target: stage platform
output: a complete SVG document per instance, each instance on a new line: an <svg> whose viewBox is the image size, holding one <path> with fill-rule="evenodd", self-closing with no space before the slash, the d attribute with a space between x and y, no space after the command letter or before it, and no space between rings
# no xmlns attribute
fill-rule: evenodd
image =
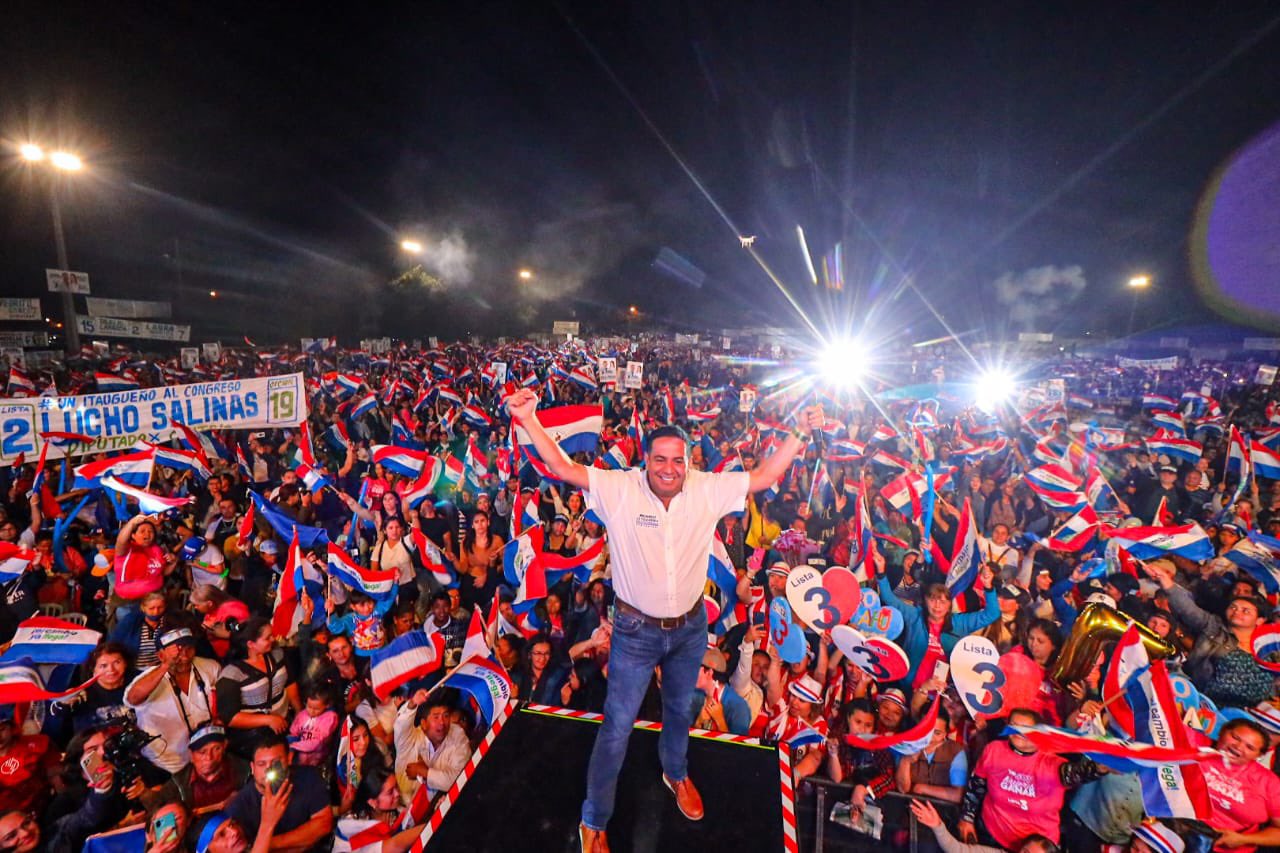
<svg viewBox="0 0 1280 853"><path fill-rule="evenodd" d="M579 850L577 833L589 759L599 722L599 716L543 706L508 707L475 753L467 770L438 806L423 837L425 851L568 853ZM733 851L737 853L797 851L789 756L776 746L763 746L752 739L693 731L689 746L689 770L704 800L705 818L691 823L679 813L672 794L663 786L657 748L659 725L637 722L619 780L616 809L607 831L612 851Z"/></svg>

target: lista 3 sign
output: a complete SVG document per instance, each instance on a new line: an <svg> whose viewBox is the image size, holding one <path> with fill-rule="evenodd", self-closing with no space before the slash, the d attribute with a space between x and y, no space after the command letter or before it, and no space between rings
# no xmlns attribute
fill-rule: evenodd
<svg viewBox="0 0 1280 853"><path fill-rule="evenodd" d="M297 427L307 415L302 373L279 376L232 380L66 397L47 397L0 400L0 464L7 464L24 452L28 461L38 457L42 444L41 433L60 432L84 434L94 439L93 444L64 448L51 443L48 458L130 449L141 440L156 444L168 441L177 432L173 423L181 422L197 430L218 429L257 429Z"/></svg>

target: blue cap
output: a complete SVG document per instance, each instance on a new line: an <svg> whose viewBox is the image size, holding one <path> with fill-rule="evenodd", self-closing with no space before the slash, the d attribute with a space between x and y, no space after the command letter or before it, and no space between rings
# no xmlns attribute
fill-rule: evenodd
<svg viewBox="0 0 1280 853"><path fill-rule="evenodd" d="M181 555L182 559L189 561L193 559L201 553L205 548L207 544L206 540L202 537L198 536L192 536L185 541L181 550Z"/></svg>

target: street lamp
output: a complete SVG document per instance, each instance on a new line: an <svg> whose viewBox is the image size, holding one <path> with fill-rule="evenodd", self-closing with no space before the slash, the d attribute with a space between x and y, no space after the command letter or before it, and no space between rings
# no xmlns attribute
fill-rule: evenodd
<svg viewBox="0 0 1280 853"><path fill-rule="evenodd" d="M19 148L20 155L27 163L34 164L47 162L53 169L50 196L55 240L59 269L66 270L70 269L64 237L59 200L60 182L58 172L76 173L83 170L84 164L81 158L73 153L59 150L46 154L42 147L33 143L24 143ZM66 347L68 354L78 354L80 345L78 330L75 319L75 310L73 294L65 289L59 294L64 318L64 325L67 333Z"/></svg>
<svg viewBox="0 0 1280 853"><path fill-rule="evenodd" d="M1151 276L1146 274L1131 275L1126 284L1133 294L1132 298L1131 307L1127 326L1126 337L1132 336L1138 298L1139 293L1149 287L1152 282Z"/></svg>
<svg viewBox="0 0 1280 853"><path fill-rule="evenodd" d="M518 278L523 281L530 281L533 277L533 272L529 269L523 268L518 271Z"/></svg>

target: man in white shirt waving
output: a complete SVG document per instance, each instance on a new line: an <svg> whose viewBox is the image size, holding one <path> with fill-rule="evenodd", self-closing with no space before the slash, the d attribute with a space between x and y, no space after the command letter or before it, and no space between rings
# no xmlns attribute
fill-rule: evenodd
<svg viewBox="0 0 1280 853"><path fill-rule="evenodd" d="M820 407L806 409L782 447L750 472L704 473L688 467L689 439L681 428L662 426L647 435L644 468L608 471L584 466L569 459L536 418L537 395L523 388L507 399L508 411L529 434L538 453L555 477L589 493L587 504L607 527L613 565L612 578L616 595L604 720L591 755L580 833L583 853L608 853L605 828L614 808L617 778L636 715L656 666L662 669L663 725L658 744L664 783L674 793L679 810L692 821L703 817L702 799L687 774L688 729L692 722L692 697L706 645L707 625L702 597L715 525L722 516L742 509L747 495L775 485L824 419Z"/></svg>

